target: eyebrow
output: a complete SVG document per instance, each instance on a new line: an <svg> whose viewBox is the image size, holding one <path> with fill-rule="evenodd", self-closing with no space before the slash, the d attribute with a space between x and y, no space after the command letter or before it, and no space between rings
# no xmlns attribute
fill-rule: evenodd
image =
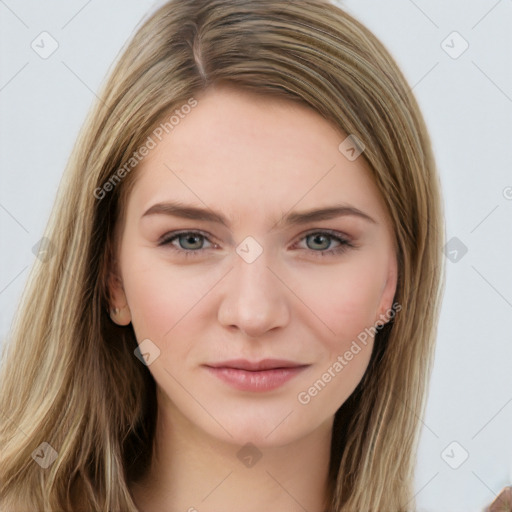
<svg viewBox="0 0 512 512"><path fill-rule="evenodd" d="M357 208L347 205L335 205L322 208L293 212L286 215L275 225L293 226L305 224L312 222L324 220L328 220L343 216L356 216L374 224L378 224L377 221L367 214ZM147 216L161 214L181 218L218 223L229 228L229 223L226 217L220 213L207 208L201 208L177 202L164 202L155 204L148 209L141 217L141 219Z"/></svg>

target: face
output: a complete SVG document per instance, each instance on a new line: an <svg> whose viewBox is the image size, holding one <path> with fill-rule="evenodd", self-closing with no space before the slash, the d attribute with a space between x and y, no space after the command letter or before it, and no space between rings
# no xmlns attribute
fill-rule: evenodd
<svg viewBox="0 0 512 512"><path fill-rule="evenodd" d="M397 272L393 232L384 205L363 156L349 158L338 147L347 138L312 109L284 100L259 96L219 86L196 97L198 104L144 158L136 171L138 177L127 201L125 218L120 229L116 269L120 279L111 281L112 305L124 308L114 321L124 326L131 322L146 363L158 386L158 407L175 421L220 439L239 444L252 442L260 446L285 444L305 436L331 421L336 411L350 395L366 371L374 341L372 328L389 312L395 292Z"/></svg>

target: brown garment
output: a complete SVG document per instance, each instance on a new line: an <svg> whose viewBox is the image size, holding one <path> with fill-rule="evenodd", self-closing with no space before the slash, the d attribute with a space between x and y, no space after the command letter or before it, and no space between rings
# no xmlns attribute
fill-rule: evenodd
<svg viewBox="0 0 512 512"><path fill-rule="evenodd" d="M491 504L486 508L484 512L512 512L512 485L504 488L501 492Z"/></svg>

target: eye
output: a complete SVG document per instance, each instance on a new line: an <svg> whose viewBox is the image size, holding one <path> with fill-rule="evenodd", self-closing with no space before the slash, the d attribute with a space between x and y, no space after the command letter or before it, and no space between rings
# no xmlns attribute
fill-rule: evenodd
<svg viewBox="0 0 512 512"><path fill-rule="evenodd" d="M314 256L322 257L340 254L355 246L347 239L338 233L325 230L320 231L315 231L308 233L299 240L305 240L307 249L310 249ZM332 247L333 240L336 245Z"/></svg>
<svg viewBox="0 0 512 512"><path fill-rule="evenodd" d="M173 250L181 253L188 257L192 257L200 255L205 249L203 246L205 240L207 240L206 235L196 231L185 231L176 233L176 232L166 234L159 240L158 245L161 246L168 246ZM177 241L178 245L173 242Z"/></svg>

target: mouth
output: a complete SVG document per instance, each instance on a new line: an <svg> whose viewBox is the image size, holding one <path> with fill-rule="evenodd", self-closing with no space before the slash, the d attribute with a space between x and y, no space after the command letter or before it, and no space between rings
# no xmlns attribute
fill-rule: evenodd
<svg viewBox="0 0 512 512"><path fill-rule="evenodd" d="M270 391L278 388L300 373L311 365L286 360L268 359L253 362L246 360L239 359L203 365L211 374L238 390L256 392Z"/></svg>

